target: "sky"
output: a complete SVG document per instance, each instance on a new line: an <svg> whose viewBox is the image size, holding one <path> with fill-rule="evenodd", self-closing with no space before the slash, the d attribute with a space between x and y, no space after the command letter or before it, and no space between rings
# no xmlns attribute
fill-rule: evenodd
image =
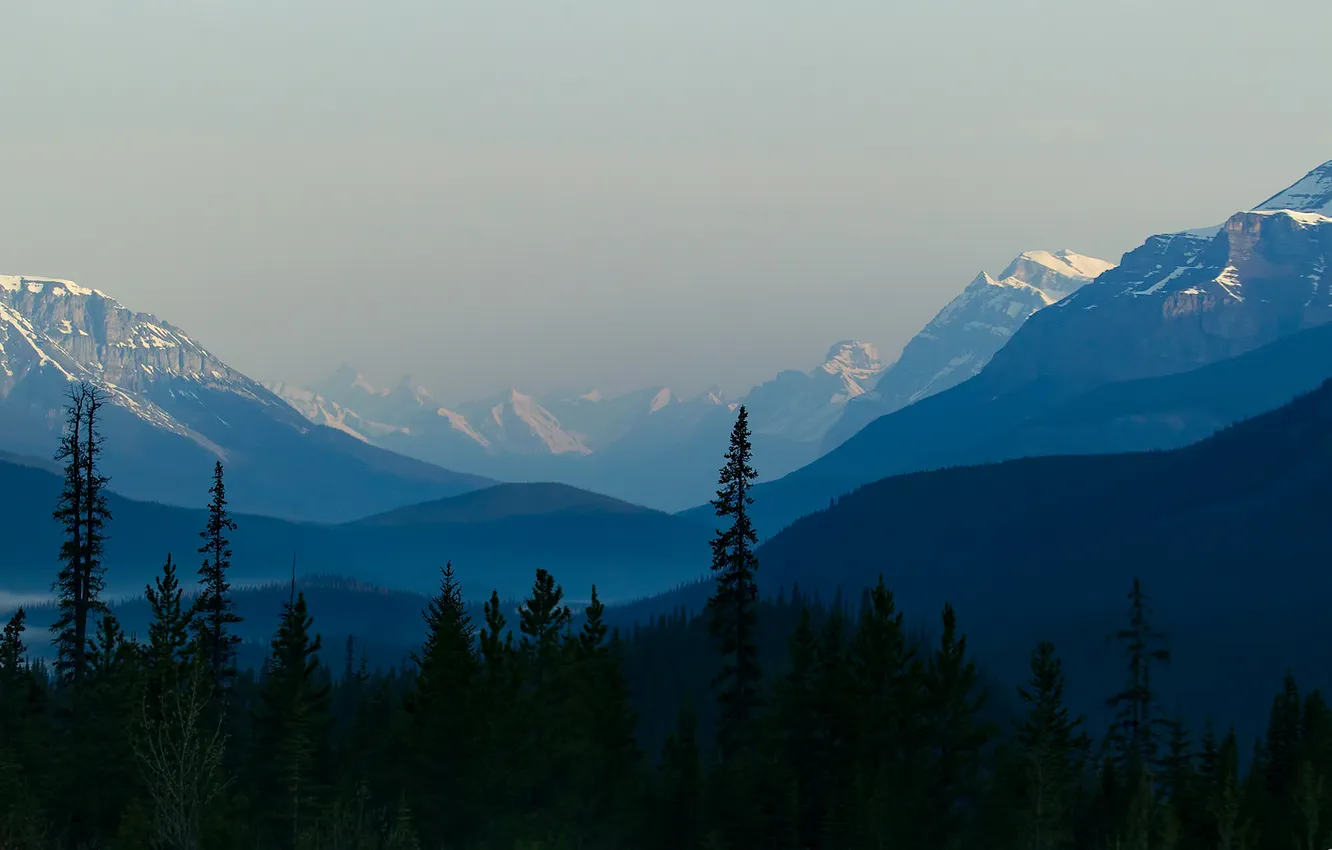
<svg viewBox="0 0 1332 850"><path fill-rule="evenodd" d="M227 362L258 379L312 382L346 360L383 384L410 372L444 400L472 400L511 386L530 392L667 385L687 394L715 384L736 393L787 368L812 369L839 339L873 341L890 357L981 269L997 273L1022 250L1066 248L1114 260L1152 233L1210 225L1273 194L1332 156L1326 61L1332 6L1324 0L1101 0L821 0L513 0L501 3L460 0L71 0L0 6L0 272L72 278L181 327Z"/></svg>

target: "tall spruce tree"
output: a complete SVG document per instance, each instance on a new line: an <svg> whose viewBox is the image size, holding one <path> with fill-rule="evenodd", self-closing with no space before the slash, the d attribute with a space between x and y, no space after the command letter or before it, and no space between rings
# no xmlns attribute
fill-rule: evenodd
<svg viewBox="0 0 1332 850"><path fill-rule="evenodd" d="M975 664L968 654L966 636L958 633L955 613L951 605L945 604L941 617L942 629L938 645L926 664L922 679L923 705L921 739L925 745L925 796L923 841L920 845L946 849L962 846L970 815L968 803L978 797L982 750L991 738L992 728L979 717L988 695L979 683Z"/></svg>
<svg viewBox="0 0 1332 850"><path fill-rule="evenodd" d="M777 751L774 755L783 771L777 781L789 788L789 804L785 819L792 846L809 847L817 844L823 824L820 795L819 771L826 758L828 734L819 711L818 685L819 663L821 650L809 607L803 607L798 625L788 643L789 663L787 674L775 685L772 709Z"/></svg>
<svg viewBox="0 0 1332 850"><path fill-rule="evenodd" d="M407 706L413 722L413 739L417 753L414 807L428 844L435 845L449 840L464 842L471 836L477 812L476 785L472 780L477 771L479 722L477 696L479 665L475 643L475 631L450 562L441 571L440 589L429 601L423 615L427 629L422 651L412 657L417 667L417 688Z"/></svg>
<svg viewBox="0 0 1332 850"><path fill-rule="evenodd" d="M1141 770L1149 771L1155 766L1158 750L1158 729L1164 721L1153 716L1156 696L1151 684L1151 674L1155 667L1169 663L1170 653L1164 645L1165 635L1154 628L1149 599L1136 575L1128 598L1130 602L1128 626L1110 636L1122 645L1129 672L1123 689L1107 700L1108 707L1114 709L1116 721L1108 740L1126 777L1133 777Z"/></svg>
<svg viewBox="0 0 1332 850"><path fill-rule="evenodd" d="M762 676L757 647L757 534L748 512L754 498L750 495L757 473L751 465L752 449L746 406L739 408L719 478L719 487L712 503L716 516L729 526L717 530L712 541L712 570L716 577L716 587L708 602L709 626L723 658L721 669L714 680L720 711L717 729L717 753L719 761L724 764L736 757L743 746L746 731L762 705Z"/></svg>
<svg viewBox="0 0 1332 850"><path fill-rule="evenodd" d="M1041 641L1030 660L1030 678L1027 687L1018 687L1018 694L1028 711L1016 735L1016 745L1022 762L1022 830L1029 850L1052 850L1072 846L1075 838L1076 809L1090 741L1085 732L1080 730L1084 718L1071 716L1064 700L1065 680L1061 662L1051 641Z"/></svg>
<svg viewBox="0 0 1332 850"><path fill-rule="evenodd" d="M259 691L259 700L254 724L256 766L262 765L256 784L266 810L271 839L282 847L293 848L317 805L321 767L326 755L330 699L329 688L319 675L318 653L322 647L319 634L311 634L312 621L303 593L285 602Z"/></svg>
<svg viewBox="0 0 1332 850"><path fill-rule="evenodd" d="M81 685L87 672L90 636L89 618L106 610L100 598L105 586L103 557L106 523L112 518L105 492L109 479L100 472L102 437L100 433L100 410L104 403L102 391L89 382L70 384L67 398L65 427L55 459L64 463L64 483L53 517L61 526L64 537L59 554L61 566L53 587L58 599L59 616L52 628L57 655L55 670L65 680Z"/></svg>
<svg viewBox="0 0 1332 850"><path fill-rule="evenodd" d="M235 675L234 656L241 637L234 632L234 626L242 621L235 612L228 577L233 552L228 535L238 527L227 511L223 465L220 460L215 463L212 483L208 491L211 497L205 527L200 533L203 543L197 551L205 557L199 571L200 592L195 603L196 616L194 620L199 650L216 686L224 689Z"/></svg>
<svg viewBox="0 0 1332 850"><path fill-rule="evenodd" d="M480 709L486 719L482 726L480 781L486 841L492 843L498 840L503 815L511 809L520 792L509 778L520 773L528 760L520 704L520 672L512 633L509 629L498 593L494 590L484 606L484 624L479 633L479 643L482 662Z"/></svg>
<svg viewBox="0 0 1332 850"><path fill-rule="evenodd" d="M605 607L593 586L582 629L569 643L571 652L567 710L568 738L564 743L566 785L562 809L571 825L575 846L617 848L629 841L633 825L629 814L641 802L632 794L640 755L636 738L636 717L621 669L619 632L611 632L604 621Z"/></svg>

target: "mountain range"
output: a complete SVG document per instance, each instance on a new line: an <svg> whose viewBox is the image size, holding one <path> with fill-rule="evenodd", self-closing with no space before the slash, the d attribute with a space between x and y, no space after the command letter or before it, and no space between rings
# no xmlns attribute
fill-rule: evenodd
<svg viewBox="0 0 1332 850"><path fill-rule="evenodd" d="M871 421L976 376L1032 314L1060 301L1115 265L1111 263L1065 250L1054 253L1035 251L1021 254L996 278L983 271L908 342L898 360L879 377L870 391L853 398L833 428L824 436L824 449L835 448Z"/></svg>
<svg viewBox="0 0 1332 850"><path fill-rule="evenodd" d="M332 520L349 519L406 503L457 494L494 483L482 477L456 473L377 448L337 430L313 424L257 382L226 365L180 329L149 314L132 311L104 293L60 279L0 276L0 450L49 458L57 447L62 420L61 409L70 380L88 379L104 388L111 403L104 409L105 467L117 491L131 497L180 504L204 504L214 460L226 461L235 506L240 510L299 519Z"/></svg>
<svg viewBox="0 0 1332 850"><path fill-rule="evenodd" d="M473 402L444 404L410 376L387 388L376 387L347 364L309 389L276 382L267 386L313 422L337 429L367 443L456 470L509 480L557 480L660 507L684 507L709 490L734 410L741 401L749 405L767 456L767 478L789 471L816 457L819 439L884 366L873 346L849 340L833 344L822 364L806 372L787 370L749 392L743 399L729 399L717 387L687 399L666 387L652 387L614 396L594 390L545 394L539 398L515 389Z"/></svg>
<svg viewBox="0 0 1332 850"><path fill-rule="evenodd" d="M889 406L899 407L952 386L977 372L1029 316L1079 288L1113 264L1065 250L1026 252L1015 259L997 279L983 272L909 342L898 362L887 364L873 345L849 339L833 343L821 364L808 371L786 370L733 399L716 389L685 399L666 387L652 387L612 397L596 391L553 393L538 398L515 389L473 403L444 404L408 375L392 387L378 388L347 364L309 389L274 381L266 386L315 423L337 429L367 443L456 470L507 480L556 480L667 510L683 509L711 491L733 410L742 402L749 410L762 480L775 479L818 458L830 440L836 442Z"/></svg>
<svg viewBox="0 0 1332 850"><path fill-rule="evenodd" d="M1113 268L1025 322L977 375L947 390L871 421L851 438L803 468L755 488L756 510L761 533L773 534L793 520L866 483L896 474L1054 451L1101 452L1132 448L1166 448L1217 426L1224 401L1207 401L1198 409L1203 387L1215 388L1215 373L1201 370L1212 363L1222 373L1234 368L1237 382L1225 390L1239 401L1231 412L1248 416L1279 404L1323 377L1321 361L1303 361L1327 340L1322 335L1262 355L1266 370L1247 368L1246 361L1222 364L1332 320L1332 294L1324 277L1327 256L1332 255L1332 218L1326 216L1332 167L1329 162L1253 210L1238 212L1219 227L1150 237ZM1193 401L1174 403L1166 395L1143 396L1132 382L1178 376L1167 384ZM1085 417L1095 411L1096 423L1083 418L1077 434L1051 426L1063 417Z"/></svg>

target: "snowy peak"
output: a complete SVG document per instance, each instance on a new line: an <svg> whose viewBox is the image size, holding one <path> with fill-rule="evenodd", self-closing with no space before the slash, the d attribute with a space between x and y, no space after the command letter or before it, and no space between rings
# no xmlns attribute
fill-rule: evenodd
<svg viewBox="0 0 1332 850"><path fill-rule="evenodd" d="M1029 270L1033 265L1051 271L1061 276L1076 279L1091 280L1108 270L1115 267L1115 263L1076 253L1066 249L1052 253L1044 251L1032 251L1021 254L1001 276L1006 278L1016 276L1028 283L1035 283L1029 277Z"/></svg>
<svg viewBox="0 0 1332 850"><path fill-rule="evenodd" d="M1255 207L1255 211L1289 210L1295 212L1312 213L1332 217L1332 160L1311 171L1294 184Z"/></svg>
<svg viewBox="0 0 1332 850"><path fill-rule="evenodd" d="M492 407L491 416L497 427L504 429L503 416L510 412L529 429L530 435L540 441L551 454L590 454L591 450L586 447L578 437L564 430L557 418L530 396L511 389L507 406L503 404Z"/></svg>
<svg viewBox="0 0 1332 850"><path fill-rule="evenodd" d="M1078 291L1116 264L1067 250L1054 251L1027 251L1014 259L997 278L982 271L905 346L898 361L885 369L870 391L851 395L845 413L825 436L824 447L829 449L841 443L871 421L976 376L1030 316Z"/></svg>
<svg viewBox="0 0 1332 850"><path fill-rule="evenodd" d="M829 350L822 368L830 374L853 374L862 377L882 370L883 366L877 350L873 345L852 340L836 342Z"/></svg>
<svg viewBox="0 0 1332 850"><path fill-rule="evenodd" d="M1032 251L1021 254L1001 273L999 284L1015 287L1030 286L1041 294L1047 305L1057 302L1106 271L1116 266L1112 263L1066 250L1053 253L1042 251Z"/></svg>
<svg viewBox="0 0 1332 850"><path fill-rule="evenodd" d="M154 425L205 443L186 418L181 419L181 399L190 398L195 389L203 388L236 394L261 405L292 427L309 427L260 385L213 357L181 330L150 314L133 312L104 293L63 279L4 274L0 279L0 400L28 377L95 381L106 389L112 402Z"/></svg>
<svg viewBox="0 0 1332 850"><path fill-rule="evenodd" d="M1089 384L1145 378L1178 372L1239 355L1274 341L1295 330L1332 322L1332 281L1326 280L1327 258L1332 255L1332 216L1283 208L1234 213L1209 239L1209 230L1152 236L1124 256L1120 265L1037 317L996 357L986 373L995 387L1015 386L1042 377L1073 379ZM1278 207L1297 199L1291 196L1277 202Z"/></svg>
<svg viewBox="0 0 1332 850"><path fill-rule="evenodd" d="M1056 252L1036 251L1025 252L1013 260L997 278L983 271L921 331L921 336L933 338L944 332L944 328L959 323L974 330L988 328L992 333L1005 339L1033 312L1061 300L1106 271L1115 267L1114 263L1065 250Z"/></svg>
<svg viewBox="0 0 1332 850"><path fill-rule="evenodd" d="M864 393L868 388L869 382L883 371L885 367L879 356L877 349L872 345L851 340L844 340L834 344L830 349L822 366L815 370L837 378L838 386L829 400L832 404L839 404Z"/></svg>

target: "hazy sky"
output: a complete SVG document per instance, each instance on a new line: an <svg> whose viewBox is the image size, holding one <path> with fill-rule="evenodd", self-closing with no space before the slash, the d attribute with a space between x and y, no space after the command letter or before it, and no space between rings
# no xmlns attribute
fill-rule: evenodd
<svg viewBox="0 0 1332 850"><path fill-rule="evenodd" d="M894 351L981 268L997 272L1020 250L1066 248L1114 259L1153 232L1209 225L1262 200L1332 156L1327 56L1332 6L1327 0L1050 0L810 0L605 0L521 2L426 0L69 0L0 3L0 272L70 277L175 323L252 377L312 380L347 359L383 382L409 371L450 401L501 389L669 384L687 393L716 382L734 391L789 367L812 368L832 341L851 337Z"/></svg>

